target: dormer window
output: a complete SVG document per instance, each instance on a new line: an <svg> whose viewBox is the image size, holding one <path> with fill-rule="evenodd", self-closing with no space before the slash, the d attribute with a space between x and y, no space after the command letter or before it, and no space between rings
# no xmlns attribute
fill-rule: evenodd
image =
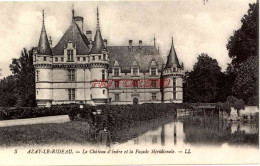
<svg viewBox="0 0 260 166"><path fill-rule="evenodd" d="M80 61L80 57L77 57L77 61Z"/></svg>
<svg viewBox="0 0 260 166"><path fill-rule="evenodd" d="M136 68L133 68L133 75L136 76L138 75L138 68L134 67Z"/></svg>
<svg viewBox="0 0 260 166"><path fill-rule="evenodd" d="M83 61L86 61L86 57L83 57Z"/></svg>
<svg viewBox="0 0 260 166"><path fill-rule="evenodd" d="M103 60L106 60L106 54L103 54Z"/></svg>
<svg viewBox="0 0 260 166"><path fill-rule="evenodd" d="M62 63L64 60L64 58L62 56L61 59Z"/></svg>
<svg viewBox="0 0 260 166"><path fill-rule="evenodd" d="M56 57L55 56L55 61L58 62L58 58Z"/></svg>
<svg viewBox="0 0 260 166"><path fill-rule="evenodd" d="M114 76L119 76L119 68L115 68L114 71Z"/></svg>
<svg viewBox="0 0 260 166"><path fill-rule="evenodd" d="M157 70L156 67L152 67L151 70L151 74L152 76L156 76L157 72L155 71Z"/></svg>
<svg viewBox="0 0 260 166"><path fill-rule="evenodd" d="M67 61L69 62L73 62L74 60L73 54L73 50L67 50Z"/></svg>
<svg viewBox="0 0 260 166"><path fill-rule="evenodd" d="M95 61L95 56L92 56L92 60Z"/></svg>
<svg viewBox="0 0 260 166"><path fill-rule="evenodd" d="M44 56L43 59L43 61L46 61L47 59L48 58Z"/></svg>
<svg viewBox="0 0 260 166"><path fill-rule="evenodd" d="M99 60L101 60L101 56L97 56L99 57Z"/></svg>

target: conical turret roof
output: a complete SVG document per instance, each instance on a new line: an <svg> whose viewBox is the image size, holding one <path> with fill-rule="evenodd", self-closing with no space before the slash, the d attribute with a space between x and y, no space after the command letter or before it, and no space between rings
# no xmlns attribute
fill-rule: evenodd
<svg viewBox="0 0 260 166"><path fill-rule="evenodd" d="M97 27L95 36L92 48L91 49L90 54L100 54L103 49L105 49L104 43L102 37L100 30L99 23L99 16L98 7L97 10Z"/></svg>
<svg viewBox="0 0 260 166"><path fill-rule="evenodd" d="M39 54L51 55L52 53L48 39L47 34L45 27L44 20L44 10L43 12L43 20L41 33L38 45L38 48L37 49Z"/></svg>
<svg viewBox="0 0 260 166"><path fill-rule="evenodd" d="M173 41L173 37L172 40L171 48L169 54L167 58L167 62L165 68L171 68L175 65L177 68L181 68L180 63L179 65L179 61L174 47Z"/></svg>

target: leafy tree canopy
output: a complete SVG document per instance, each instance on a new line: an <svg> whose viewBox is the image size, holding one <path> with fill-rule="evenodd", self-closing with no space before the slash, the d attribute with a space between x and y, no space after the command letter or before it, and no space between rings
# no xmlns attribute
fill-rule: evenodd
<svg viewBox="0 0 260 166"><path fill-rule="evenodd" d="M200 55L199 55L197 63L193 66L193 70L192 71L187 73L187 75L185 79L184 92L184 98L185 102L205 102L203 103L212 102L216 102L217 100L218 93L219 87L219 82L222 74L221 73L221 68L220 68L216 59L213 59L206 54L204 53Z"/></svg>
<svg viewBox="0 0 260 166"><path fill-rule="evenodd" d="M251 105L258 105L258 101L256 100L258 95L258 76L259 78L258 71L259 70L258 63L258 57L254 56L249 58L241 65L241 66L238 71L235 80L233 88L233 90L238 98L242 98L245 102Z"/></svg>
<svg viewBox="0 0 260 166"><path fill-rule="evenodd" d="M12 64L9 65L10 69L16 78L17 80L15 86L16 84L16 89L18 96L17 106L25 107L34 106L36 105L35 96L35 73L33 63L33 53L32 48L29 52L25 48L21 51L21 55L19 59L14 59L12 60Z"/></svg>
<svg viewBox="0 0 260 166"><path fill-rule="evenodd" d="M227 48L229 52L229 57L233 59L231 63L235 70L237 70L243 62L247 60L247 58L251 57L252 56L257 56L258 40L258 5L254 3L255 4L249 4L249 9L247 14L245 14L241 20L242 24L241 28L235 31L234 32L233 36L231 36L228 42L227 47Z"/></svg>

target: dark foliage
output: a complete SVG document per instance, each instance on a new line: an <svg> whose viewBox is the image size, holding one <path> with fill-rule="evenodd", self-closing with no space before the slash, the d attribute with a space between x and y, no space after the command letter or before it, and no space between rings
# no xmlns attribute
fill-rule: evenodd
<svg viewBox="0 0 260 166"><path fill-rule="evenodd" d="M16 76L10 75L12 76L9 76L0 80L0 106L4 106L8 107L13 106L16 104L18 97L18 95L15 89L16 89L16 83L17 81Z"/></svg>
<svg viewBox="0 0 260 166"><path fill-rule="evenodd" d="M218 101L218 97L220 93L222 76L221 69L218 64L218 62L214 59L213 59L206 54L202 53L198 58L198 61L194 66L192 71L187 73L185 80L184 91L184 101L186 102L190 102L197 103L195 102L207 103L216 102Z"/></svg>
<svg viewBox="0 0 260 166"><path fill-rule="evenodd" d="M241 20L242 25L240 29L236 30L229 40L227 46L229 52L229 56L232 60L227 71L228 76L230 77L227 83L231 85L232 93L229 93L229 95L233 95L244 100L247 105L259 105L258 100L259 74L258 65L259 59L258 52L259 54L258 31L259 22L258 24L259 13L258 12L259 4L253 3L255 4L249 4L249 9L247 13L243 17Z"/></svg>
<svg viewBox="0 0 260 166"><path fill-rule="evenodd" d="M231 63L235 69L236 70L238 70L241 64L246 61L249 57L258 55L257 50L258 52L258 6L255 2L254 4L249 4L249 9L247 14L245 14L241 20L242 25L241 28L235 31L234 32L233 36L231 36L227 45L227 50L228 48L230 58L232 58L232 62Z"/></svg>
<svg viewBox="0 0 260 166"><path fill-rule="evenodd" d="M49 107L51 108L44 107L40 108L34 107L16 107L6 108L4 107L0 108L0 120L18 119L31 118L48 116L61 115L69 114L70 110L74 109L74 107L68 106L61 106L57 107L57 106L55 107Z"/></svg>
<svg viewBox="0 0 260 166"><path fill-rule="evenodd" d="M25 48L21 51L21 55L19 59L14 59L12 60L12 64L10 64L10 69L14 75L16 79L15 86L15 92L17 96L16 106L23 107L32 107L36 106L35 93L35 72L33 64L33 53L32 48L29 52Z"/></svg>

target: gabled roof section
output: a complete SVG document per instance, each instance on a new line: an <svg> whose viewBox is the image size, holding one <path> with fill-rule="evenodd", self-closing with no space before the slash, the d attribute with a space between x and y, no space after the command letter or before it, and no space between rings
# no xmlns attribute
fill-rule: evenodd
<svg viewBox="0 0 260 166"><path fill-rule="evenodd" d="M142 49L138 46L132 46L132 49L129 49L129 46L108 46L107 48L109 56L110 62L109 60L110 66L109 71L111 72L112 70L111 65L112 67L115 61L117 61L120 65L123 73L124 72L131 72L131 65L132 67L134 61L138 62L140 72L149 72L150 68L151 60L155 60L158 65L158 68L161 72L161 67L164 62L162 58L158 53L158 50L153 46L142 46Z"/></svg>
<svg viewBox="0 0 260 166"><path fill-rule="evenodd" d="M54 56L55 55L63 55L64 53L64 46L66 46L69 41L76 45L76 54L79 55L86 55L88 54L90 49L89 48L89 42L87 38L81 31L74 19L73 19L71 24L70 26L57 44L53 49Z"/></svg>
<svg viewBox="0 0 260 166"><path fill-rule="evenodd" d="M52 54L52 50L51 50L47 35L46 28L45 30L44 17L44 10L42 14L43 14L42 28L40 37L37 50L39 54L51 55Z"/></svg>
<svg viewBox="0 0 260 166"><path fill-rule="evenodd" d="M169 54L167 58L167 62L165 68L173 68L171 67L176 66L177 68L181 68L180 63L179 65L179 61L174 47L173 41L173 37L172 39L172 41L171 48Z"/></svg>
<svg viewBox="0 0 260 166"><path fill-rule="evenodd" d="M90 54L99 54L101 53L103 49L105 49L104 43L102 37L100 30L99 21L99 16L98 7L97 9L97 25L96 32L92 48L91 49Z"/></svg>

